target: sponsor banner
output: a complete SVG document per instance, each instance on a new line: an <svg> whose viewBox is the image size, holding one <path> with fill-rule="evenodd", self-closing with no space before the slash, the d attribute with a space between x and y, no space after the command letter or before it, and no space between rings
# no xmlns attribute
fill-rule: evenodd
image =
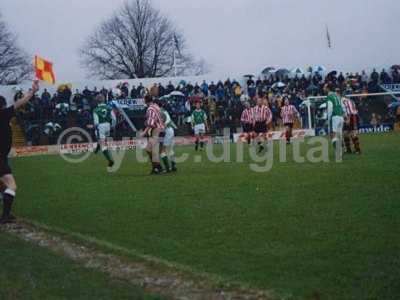
<svg viewBox="0 0 400 300"><path fill-rule="evenodd" d="M361 134L364 133L384 133L389 132L393 130L393 125L391 124L383 124L378 126L366 125L359 126L358 132Z"/></svg>
<svg viewBox="0 0 400 300"><path fill-rule="evenodd" d="M123 109L138 110L143 110L146 108L145 104L144 99L120 99L118 100L114 100L113 99L112 104L117 106Z"/></svg>
<svg viewBox="0 0 400 300"><path fill-rule="evenodd" d="M76 144L68 144L45 146L41 146L23 147L13 148L10 153L10 157L22 157L29 156L46 155L69 154L85 153L90 152L94 152L97 146L97 143L78 143ZM147 144L147 138L142 138L140 139L133 139L118 141L106 141L104 144L109 150L114 151L127 151L136 149L138 147L145 148ZM195 141L195 137L190 136L186 137L175 137L175 145L181 146L190 145L194 145ZM207 143L212 143L212 136L206 136L202 139Z"/></svg>
<svg viewBox="0 0 400 300"><path fill-rule="evenodd" d="M394 129L392 124L383 124L378 126L368 125L360 125L358 129L358 133L360 134L369 133L384 133L392 131ZM315 134L318 136L323 136L328 134L329 132L328 127L321 128L321 127L315 129Z"/></svg>
<svg viewBox="0 0 400 300"><path fill-rule="evenodd" d="M293 130L293 137L291 137L295 139L302 138L311 136L315 136L315 131L311 129L299 129L297 130ZM269 140L279 140L286 139L284 131L272 131L265 134L263 136ZM234 134L234 141L235 143L242 142L247 142L248 133L238 133L238 134Z"/></svg>
<svg viewBox="0 0 400 300"><path fill-rule="evenodd" d="M10 157L21 157L34 156L43 155L56 154L58 153L57 148L59 147L55 146L29 146L27 147L20 147L12 148L10 153Z"/></svg>
<svg viewBox="0 0 400 300"><path fill-rule="evenodd" d="M97 144L95 143L79 143L75 144L65 144L57 145L58 149L58 153L63 154L71 154L80 153L93 152L95 149Z"/></svg>
<svg viewBox="0 0 400 300"><path fill-rule="evenodd" d="M196 140L197 139L193 136L187 136L185 137L175 137L174 141L175 145L182 146L194 145ZM212 143L212 137L210 136L205 136L201 139L206 143Z"/></svg>

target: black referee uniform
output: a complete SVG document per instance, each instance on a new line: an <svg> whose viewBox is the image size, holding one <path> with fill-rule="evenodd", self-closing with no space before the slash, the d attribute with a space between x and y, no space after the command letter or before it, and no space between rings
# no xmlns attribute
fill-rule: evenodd
<svg viewBox="0 0 400 300"><path fill-rule="evenodd" d="M15 114L14 106L7 107L9 108L0 109L0 177L8 174L12 174L12 172L8 162L8 155L11 149L12 141L12 131L10 125L11 120Z"/></svg>
<svg viewBox="0 0 400 300"><path fill-rule="evenodd" d="M15 113L14 106L9 107L0 109L0 178L6 175L12 174L12 172L8 162L8 155L11 149L12 141L12 131L10 126L10 122ZM2 185L1 187L1 192L3 196L3 211L2 215L0 219L0 224L4 224L12 222L15 218L11 214L12 205L14 200L15 195L15 191L8 188ZM3 105L6 103L2 103Z"/></svg>

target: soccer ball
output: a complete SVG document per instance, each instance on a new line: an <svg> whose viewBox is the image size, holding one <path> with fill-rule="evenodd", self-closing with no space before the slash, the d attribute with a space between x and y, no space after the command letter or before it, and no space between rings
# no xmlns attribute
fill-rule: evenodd
<svg viewBox="0 0 400 300"><path fill-rule="evenodd" d="M122 93L122 91L118 88L113 88L112 90L112 94L114 98L118 98L121 97Z"/></svg>

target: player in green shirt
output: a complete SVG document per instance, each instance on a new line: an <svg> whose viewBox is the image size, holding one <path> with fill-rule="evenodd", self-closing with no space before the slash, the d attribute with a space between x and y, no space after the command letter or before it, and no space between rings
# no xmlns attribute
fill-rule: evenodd
<svg viewBox="0 0 400 300"><path fill-rule="evenodd" d="M165 102L160 102L161 112L161 118L163 119L165 126L165 135L163 140L163 144L164 150L161 154L161 158L163 162L165 168L168 172L172 171L173 173L177 171L176 163L174 151L174 143L175 131L177 128L176 124L173 121L168 112L165 108Z"/></svg>
<svg viewBox="0 0 400 300"><path fill-rule="evenodd" d="M196 105L196 109L192 112L191 118L192 128L193 128L196 139L195 144L195 150L198 151L199 145L200 144L201 151L204 147L204 142L203 137L207 130L207 117L206 113L201 107L201 102L197 101L195 105Z"/></svg>
<svg viewBox="0 0 400 300"><path fill-rule="evenodd" d="M340 97L332 89L327 83L324 88L324 89L327 94L326 102L328 114L328 119L330 123L331 132L332 138L332 143L335 149L341 147L342 143L343 136L344 116L344 111L342 102Z"/></svg>
<svg viewBox="0 0 400 300"><path fill-rule="evenodd" d="M96 98L98 103L97 107L93 111L93 116L94 126L96 131L96 135L98 140L98 144L96 149L96 153L101 149L103 154L108 162L108 167L112 167L114 164L111 154L107 148L106 140L110 135L111 127L115 127L116 123L116 117L111 107L106 104L104 95L100 94Z"/></svg>

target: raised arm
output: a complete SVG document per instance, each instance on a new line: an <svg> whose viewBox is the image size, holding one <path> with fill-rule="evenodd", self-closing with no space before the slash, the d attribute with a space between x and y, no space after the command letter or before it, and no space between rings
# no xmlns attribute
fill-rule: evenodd
<svg viewBox="0 0 400 300"><path fill-rule="evenodd" d="M17 100L14 104L14 107L16 110L24 105L29 102L29 101L39 89L39 85L37 80L35 80L32 85L32 87L31 91L27 92L22 98Z"/></svg>

